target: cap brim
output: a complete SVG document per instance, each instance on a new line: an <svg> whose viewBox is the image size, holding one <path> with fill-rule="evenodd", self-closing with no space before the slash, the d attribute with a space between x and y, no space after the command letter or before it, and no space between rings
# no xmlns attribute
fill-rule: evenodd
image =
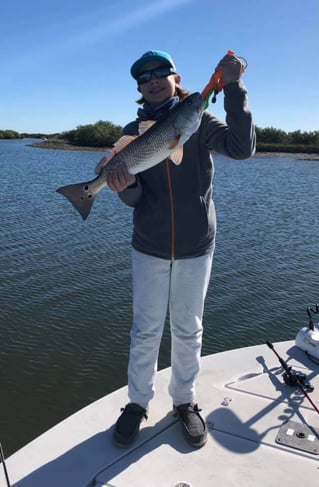
<svg viewBox="0 0 319 487"><path fill-rule="evenodd" d="M159 66L167 66L171 68L172 70L172 74L176 73L175 72L175 69L169 61L164 59L160 56L154 55L149 59L142 59L142 58L138 60L132 65L131 69L131 73L132 77L136 79L137 77L148 69L150 69Z"/></svg>

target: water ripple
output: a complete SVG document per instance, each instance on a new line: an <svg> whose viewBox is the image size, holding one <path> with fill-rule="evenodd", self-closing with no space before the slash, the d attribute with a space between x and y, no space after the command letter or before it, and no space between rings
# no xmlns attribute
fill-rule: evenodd
<svg viewBox="0 0 319 487"><path fill-rule="evenodd" d="M100 194L88 220L84 222L67 201L54 191L60 185L88 179L101 154L88 152L46 151L27 147L25 141L0 141L0 180L5 191L0 193L0 217L2 222L0 247L1 295L1 340L0 359L1 381L1 409L0 422L1 436L7 455L59 420L93 400L125 384L131 320L131 288L130 247L132 210L124 206L111 191L105 190ZM218 233L211 286L208 293L204 319L205 326L203 348L204 354L265 342L292 339L301 326L306 324L306 307L319 301L318 290L319 275L318 248L319 221L316 217L319 201L319 163L310 161L298 161L292 158L254 158L247 161L233 161L217 156L214 195L218 220ZM170 364L170 336L167 322L162 343L159 362L161 368Z"/></svg>

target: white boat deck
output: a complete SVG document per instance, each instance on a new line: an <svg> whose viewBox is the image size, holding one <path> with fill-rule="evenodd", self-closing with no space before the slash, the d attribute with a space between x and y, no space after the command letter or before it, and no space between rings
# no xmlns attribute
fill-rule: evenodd
<svg viewBox="0 0 319 487"><path fill-rule="evenodd" d="M285 386L281 375L283 371L275 355L265 344L212 355L202 358L202 368L197 387L198 401L208 426L208 442L203 448L196 450L187 445L182 436L181 427L172 413L172 404L167 392L170 369L165 369L158 374L156 382L156 395L150 406L148 422L142 422L142 429L137 441L128 449L120 449L112 445L112 430L121 408L127 403L127 389L123 388L97 401L78 412L39 437L7 459L6 464L12 487L180 487L189 485L193 487L233 486L235 482L247 487L301 486L314 487L319 485L319 441L316 430L319 426L319 415L298 388ZM319 406L319 366L308 360L304 353L295 347L293 342L282 342L275 344L276 351L295 369L306 373L315 390L309 395L315 404ZM281 444L275 441L280 428L289 420L288 435L280 432ZM6 487L2 466L0 470L0 487ZM283 443L290 439L300 444L293 447ZM306 434L303 425L307 426Z"/></svg>

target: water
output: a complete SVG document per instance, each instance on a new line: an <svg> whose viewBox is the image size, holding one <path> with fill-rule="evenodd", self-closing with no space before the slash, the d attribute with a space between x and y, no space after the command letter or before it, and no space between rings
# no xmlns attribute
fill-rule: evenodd
<svg viewBox="0 0 319 487"><path fill-rule="evenodd" d="M61 185L88 179L102 153L41 150L28 147L26 141L0 141L0 161L2 190L0 194L1 248L0 261L1 283L0 294L1 334L0 363L0 438L7 456L50 427L80 408L125 384L131 319L130 243L132 210L122 204L115 194L106 189L101 193L88 220L84 222L66 199L54 191ZM319 276L318 255L319 161L298 161L293 157L253 158L247 161L233 161L217 155L214 194L218 218L218 233L212 280L207 299L204 320L203 354L272 341L294 339L298 330L307 324L306 307L319 302ZM170 335L166 326L158 365L162 368L169 365Z"/></svg>

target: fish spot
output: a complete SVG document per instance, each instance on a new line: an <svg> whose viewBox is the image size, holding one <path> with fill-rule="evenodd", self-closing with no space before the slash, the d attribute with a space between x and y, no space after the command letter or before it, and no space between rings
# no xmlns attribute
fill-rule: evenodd
<svg viewBox="0 0 319 487"><path fill-rule="evenodd" d="M85 185L84 188L85 191L88 191L89 188L88 185Z"/></svg>

